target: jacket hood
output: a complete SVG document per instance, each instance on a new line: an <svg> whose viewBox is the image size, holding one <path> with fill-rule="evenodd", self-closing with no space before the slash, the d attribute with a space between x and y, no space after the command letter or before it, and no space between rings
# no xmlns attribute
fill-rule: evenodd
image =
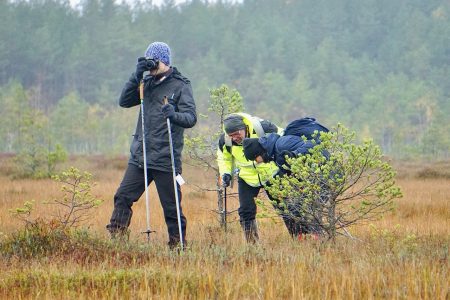
<svg viewBox="0 0 450 300"><path fill-rule="evenodd" d="M173 71L171 75L176 78L184 82L184 83L189 84L190 82L190 80L182 75L177 69L176 67L172 67Z"/></svg>
<svg viewBox="0 0 450 300"><path fill-rule="evenodd" d="M277 141L280 137L281 136L275 133L271 133L264 137L260 137L259 140L259 142L264 149L266 150L269 157L273 157L275 153L275 145Z"/></svg>

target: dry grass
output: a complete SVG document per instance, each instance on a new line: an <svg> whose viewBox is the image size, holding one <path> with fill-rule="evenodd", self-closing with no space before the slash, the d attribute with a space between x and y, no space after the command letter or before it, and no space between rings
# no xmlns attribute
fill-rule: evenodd
<svg viewBox="0 0 450 300"><path fill-rule="evenodd" d="M449 299L450 191L449 178L422 179L410 174L419 174L421 169L398 166L408 171L408 176L401 174L399 183L405 196L397 202L397 210L374 224L356 227L351 230L361 241L341 239L334 245L324 245L314 241L292 241L281 224L266 220L260 220L261 242L259 246L247 246L244 242L237 222L232 222L226 235L218 226L213 211L216 207L215 193L198 191L193 184L214 187L214 181L210 174L185 166L184 177L189 184L183 187L183 208L188 220L188 238L190 249L181 255L169 251L165 246L167 235L161 209L155 188L151 186L151 223L155 231L150 245L139 232L145 229L145 201L136 202L131 228L133 238L128 246L109 242L105 229L112 210L112 198L123 174L127 158L107 159L99 157L73 159L70 163L82 170L87 170L94 174L96 183L95 193L105 201L90 222L89 233L91 237L73 241L62 241L59 248L30 258L1 252L0 298L39 298L146 299L150 298L235 299L420 299ZM0 179L0 233L0 241L5 241L24 225L9 216L8 209L19 207L27 200L36 199L36 215L47 216L52 208L41 202L60 196L58 184L50 180L12 180L1 172ZM235 198L230 205L232 210L238 206ZM0 169L9 168L3 159Z"/></svg>

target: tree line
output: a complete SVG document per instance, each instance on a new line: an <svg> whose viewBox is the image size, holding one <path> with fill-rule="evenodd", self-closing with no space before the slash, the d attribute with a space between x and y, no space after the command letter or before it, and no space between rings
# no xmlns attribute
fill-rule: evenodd
<svg viewBox="0 0 450 300"><path fill-rule="evenodd" d="M402 158L419 157L448 158L450 153L450 123L448 117L450 110L450 3L444 0L343 0L337 1L315 0L296 1L276 0L246 0L235 5L222 0L213 2L193 0L177 6L173 0L166 1L162 6L154 6L150 0L133 5L117 4L112 0L86 0L72 8L67 0L0 1L0 105L3 109L0 124L0 151L18 153L25 143L23 127L30 126L30 116L34 116L48 135L45 139L50 148L59 143L71 153L126 153L137 113L136 109L127 110L118 108L117 100L124 83L133 71L137 57L141 56L149 43L156 40L165 41L172 47L173 64L192 81L199 112L207 114L209 91L224 83L237 90L242 95L247 112L269 119L284 127L288 121L305 116L313 116L330 127L339 122L358 132L361 137L374 138L386 154ZM202 119L198 126L208 126L209 119Z"/></svg>

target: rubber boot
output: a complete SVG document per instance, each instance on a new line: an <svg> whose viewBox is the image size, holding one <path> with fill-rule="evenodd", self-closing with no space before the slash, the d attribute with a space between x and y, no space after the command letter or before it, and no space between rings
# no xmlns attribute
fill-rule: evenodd
<svg viewBox="0 0 450 300"><path fill-rule="evenodd" d="M241 222L241 226L244 232L244 235L247 243L255 244L256 243L259 241L258 229L257 228L256 220L252 220L250 221L245 221Z"/></svg>

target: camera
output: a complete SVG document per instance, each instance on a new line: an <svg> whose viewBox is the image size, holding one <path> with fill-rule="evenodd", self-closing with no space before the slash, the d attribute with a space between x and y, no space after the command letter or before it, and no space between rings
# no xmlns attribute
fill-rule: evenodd
<svg viewBox="0 0 450 300"><path fill-rule="evenodd" d="M147 58L145 58L146 62L146 65L148 69L149 70L153 70L158 68L159 61L152 58L145 57Z"/></svg>

